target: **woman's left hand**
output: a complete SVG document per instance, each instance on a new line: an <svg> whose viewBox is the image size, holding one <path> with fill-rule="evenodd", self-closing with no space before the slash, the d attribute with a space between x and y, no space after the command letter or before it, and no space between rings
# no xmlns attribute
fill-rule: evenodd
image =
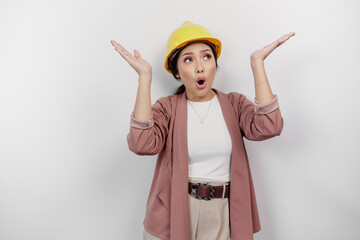
<svg viewBox="0 0 360 240"><path fill-rule="evenodd" d="M285 42L291 37L295 35L295 32L291 32L289 33L282 36L282 37L270 44L265 46L262 48L258 50L257 50L251 54L251 61L264 61L265 59L272 51Z"/></svg>

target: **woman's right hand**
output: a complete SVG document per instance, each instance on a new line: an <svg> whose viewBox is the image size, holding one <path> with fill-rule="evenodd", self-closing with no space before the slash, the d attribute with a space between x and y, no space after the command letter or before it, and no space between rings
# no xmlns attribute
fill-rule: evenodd
<svg viewBox="0 0 360 240"><path fill-rule="evenodd" d="M138 51L139 50L134 49L134 55L133 55L126 49L121 45L114 40L112 40L111 43L115 48L115 49L129 64L138 74L140 78L144 78L151 79L152 75L152 68L150 64L145 60L143 59Z"/></svg>

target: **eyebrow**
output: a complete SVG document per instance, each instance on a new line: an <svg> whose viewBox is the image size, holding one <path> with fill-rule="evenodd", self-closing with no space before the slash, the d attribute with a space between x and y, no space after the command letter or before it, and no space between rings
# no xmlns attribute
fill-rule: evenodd
<svg viewBox="0 0 360 240"><path fill-rule="evenodd" d="M183 53L181 56L181 57L185 55L190 55L194 53L192 52L185 52L187 53ZM205 49L200 51L202 54L203 52L212 51L209 49Z"/></svg>

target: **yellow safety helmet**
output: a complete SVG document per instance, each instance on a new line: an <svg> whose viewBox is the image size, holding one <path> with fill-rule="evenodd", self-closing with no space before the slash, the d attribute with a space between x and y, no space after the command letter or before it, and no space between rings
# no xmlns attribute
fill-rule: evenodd
<svg viewBox="0 0 360 240"><path fill-rule="evenodd" d="M174 50L178 49L184 46L190 42L200 40L198 41L204 40L214 44L216 53L218 59L221 52L221 43L219 39L213 37L207 29L200 25L194 24L189 21L185 21L180 27L173 31L168 40L166 47L166 56L164 65L166 70L171 74L168 64L168 60Z"/></svg>

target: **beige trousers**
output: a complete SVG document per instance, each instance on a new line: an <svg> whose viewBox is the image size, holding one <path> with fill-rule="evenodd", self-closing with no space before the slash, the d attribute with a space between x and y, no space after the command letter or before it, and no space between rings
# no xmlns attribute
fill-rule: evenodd
<svg viewBox="0 0 360 240"><path fill-rule="evenodd" d="M228 198L214 198L210 200L203 200L197 199L192 196L188 193L189 205L190 216L191 234L191 240L230 240L229 214L229 203ZM143 235L143 240L163 240L159 238L150 234L144 228ZM189 179L189 181L194 182L208 183L214 186L224 185L228 185L230 183L228 182L223 183Z"/></svg>

